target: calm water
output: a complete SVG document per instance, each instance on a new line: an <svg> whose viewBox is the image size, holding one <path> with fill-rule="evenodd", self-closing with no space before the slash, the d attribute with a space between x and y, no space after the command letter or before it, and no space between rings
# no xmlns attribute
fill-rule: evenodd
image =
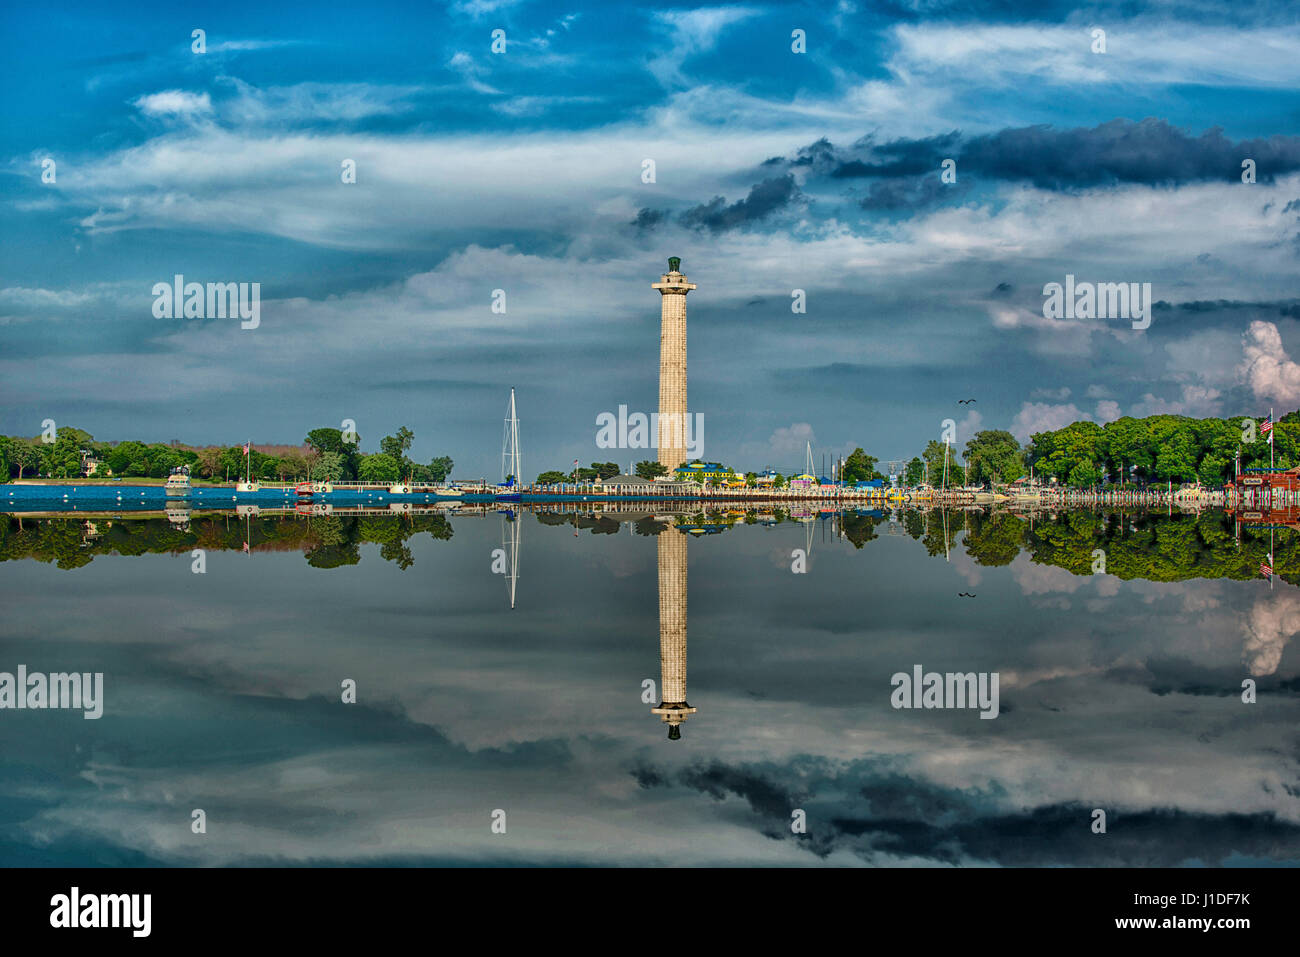
<svg viewBox="0 0 1300 957"><path fill-rule="evenodd" d="M104 672L104 717L86 721L78 711L0 710L0 860L7 864L476 863L565 864L1030 865L1295 864L1300 861L1300 660L1293 637L1300 619L1300 560L1293 531L1275 532L1272 583L1258 574L1270 534L1222 515L1049 515L874 513L789 519L731 515L581 517L525 512L513 514L316 517L209 515L109 519L0 517L0 670ZM999 674L1000 715L987 721L975 709L894 709L892 675L924 670ZM651 711L684 696L694 713ZM193 809L206 811L207 834L191 832ZM1106 834L1092 833L1093 809L1106 811ZM1258 703L1241 702L1245 678L1257 684ZM356 681L356 704L341 701L344 680ZM793 811L806 813L807 834L791 831ZM193 573L193 548L205 550L206 572ZM495 810L505 811L506 833L492 833ZM1093 574L1099 548L1108 572Z"/></svg>

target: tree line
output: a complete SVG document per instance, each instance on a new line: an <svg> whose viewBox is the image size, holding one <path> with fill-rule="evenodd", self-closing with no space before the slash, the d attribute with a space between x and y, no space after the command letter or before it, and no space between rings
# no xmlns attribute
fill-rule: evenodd
<svg viewBox="0 0 1300 957"><path fill-rule="evenodd" d="M1270 466L1270 445L1261 420L1251 417L1205 418L1160 414L1140 418L1126 417L1104 424L1079 420L1062 428L1034 433L1024 447L1006 430L986 430L976 433L961 450L932 439L906 466L903 482L912 487L926 480L935 487L941 484L947 459L947 485L1009 484L1033 471L1035 477L1078 489L1104 484L1199 483L1210 486L1221 486L1233 477L1238 453L1242 469ZM1286 469L1300 463L1300 411L1282 415L1273 429L1273 466Z"/></svg>
<svg viewBox="0 0 1300 957"><path fill-rule="evenodd" d="M315 480L393 482L409 479L418 482L445 482L455 464L450 456L437 456L427 464L413 461L407 456L415 434L404 426L380 440L378 453L367 454L360 452L360 436L332 428L312 429L300 447L273 446L274 453L252 448L246 458L242 445L195 447L175 441L169 444L133 441L101 442L84 430L67 426L56 429L53 443L38 437L0 436L0 482L28 478L75 478L81 476L89 459L98 463L95 476L164 478L176 468L187 467L193 477L218 482L241 477L251 470L252 477L264 480Z"/></svg>

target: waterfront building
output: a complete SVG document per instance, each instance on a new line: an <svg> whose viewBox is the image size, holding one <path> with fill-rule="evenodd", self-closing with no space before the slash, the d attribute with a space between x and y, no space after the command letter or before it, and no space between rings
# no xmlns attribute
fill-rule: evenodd
<svg viewBox="0 0 1300 957"><path fill-rule="evenodd" d="M678 481L696 481L700 479L717 482L735 479L736 475L732 469L719 463L706 463L697 461L677 467L674 471L675 476Z"/></svg>

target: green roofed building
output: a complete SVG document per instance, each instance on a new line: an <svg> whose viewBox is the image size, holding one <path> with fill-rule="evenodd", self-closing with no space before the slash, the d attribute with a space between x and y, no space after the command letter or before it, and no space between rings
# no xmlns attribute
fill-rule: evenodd
<svg viewBox="0 0 1300 957"><path fill-rule="evenodd" d="M736 475L732 469L718 463L706 463L697 461L681 465L675 469L674 474L678 481L712 481L717 482L735 479Z"/></svg>

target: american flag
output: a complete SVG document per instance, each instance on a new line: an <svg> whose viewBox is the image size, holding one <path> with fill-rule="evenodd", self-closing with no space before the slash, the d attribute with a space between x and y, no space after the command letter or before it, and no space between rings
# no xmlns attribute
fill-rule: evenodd
<svg viewBox="0 0 1300 957"><path fill-rule="evenodd" d="M245 443L243 447L243 451L245 455L249 455L251 443Z"/></svg>
<svg viewBox="0 0 1300 957"><path fill-rule="evenodd" d="M1271 577L1273 570L1271 566L1265 562L1261 561L1260 568L1260 575L1267 577Z"/></svg>
<svg viewBox="0 0 1300 957"><path fill-rule="evenodd" d="M243 552L251 554L249 544L246 540L243 544Z"/></svg>
<svg viewBox="0 0 1300 957"><path fill-rule="evenodd" d="M1265 434L1271 434L1274 425L1271 420L1271 412L1261 425L1261 431Z"/></svg>

